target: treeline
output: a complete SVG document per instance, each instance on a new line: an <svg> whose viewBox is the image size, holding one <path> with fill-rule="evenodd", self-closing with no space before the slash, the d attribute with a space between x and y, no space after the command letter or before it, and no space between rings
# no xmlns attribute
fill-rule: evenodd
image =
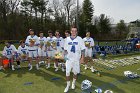
<svg viewBox="0 0 140 93"><path fill-rule="evenodd" d="M31 28L35 30L37 35L39 31L43 31L47 36L47 31L49 30L56 31L54 30L59 30L60 31L62 35L64 35L64 31L70 29L70 26L78 23L79 27L79 35L83 37L85 36L85 31L90 31L93 37L98 40L109 39L124 39L126 36L128 32L128 28L123 20L120 21L115 28L115 31L111 24L112 24L111 20L113 20L104 14L102 14L98 17L94 15L94 10L96 9L92 3L91 0L84 0L83 4L77 7L77 1L75 0L0 0L0 40L19 40L25 38L28 34L28 29ZM78 20L77 18L78 15Z"/></svg>

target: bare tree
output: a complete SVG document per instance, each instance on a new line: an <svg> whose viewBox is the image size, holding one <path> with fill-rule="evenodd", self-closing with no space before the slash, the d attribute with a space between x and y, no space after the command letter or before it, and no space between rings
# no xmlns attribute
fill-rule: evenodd
<svg viewBox="0 0 140 93"><path fill-rule="evenodd" d="M75 4L75 0L63 0L63 4L65 9L67 12L67 18L68 26L70 26L70 20L69 22L70 18L70 11L73 5L74 7Z"/></svg>

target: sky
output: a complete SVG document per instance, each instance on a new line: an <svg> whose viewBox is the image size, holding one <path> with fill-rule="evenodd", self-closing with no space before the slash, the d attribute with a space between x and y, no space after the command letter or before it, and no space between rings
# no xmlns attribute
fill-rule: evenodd
<svg viewBox="0 0 140 93"><path fill-rule="evenodd" d="M140 19L140 0L91 0L93 3L95 11L94 10L94 15L99 16L101 14L105 14L111 18L113 18L113 23L117 23L122 19L127 23L131 22L129 21L133 21L139 19ZM83 0L79 0L80 4L82 4Z"/></svg>

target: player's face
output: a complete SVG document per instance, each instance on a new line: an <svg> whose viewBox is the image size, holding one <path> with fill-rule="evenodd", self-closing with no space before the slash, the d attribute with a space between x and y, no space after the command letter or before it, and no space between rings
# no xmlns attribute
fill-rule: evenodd
<svg viewBox="0 0 140 93"><path fill-rule="evenodd" d="M68 37L69 37L69 33L65 33L65 36Z"/></svg>
<svg viewBox="0 0 140 93"><path fill-rule="evenodd" d="M43 33L40 33L39 36L42 37L44 36Z"/></svg>
<svg viewBox="0 0 140 93"><path fill-rule="evenodd" d="M30 36L31 35L34 35L34 31L29 31Z"/></svg>
<svg viewBox="0 0 140 93"><path fill-rule="evenodd" d="M56 37L59 37L61 35L59 34L61 33L57 32L55 33Z"/></svg>
<svg viewBox="0 0 140 93"><path fill-rule="evenodd" d="M76 36L77 34L77 28L71 28L71 36Z"/></svg>
<svg viewBox="0 0 140 93"><path fill-rule="evenodd" d="M88 37L90 37L90 32L87 32L86 35Z"/></svg>
<svg viewBox="0 0 140 93"><path fill-rule="evenodd" d="M52 33L48 33L49 37L52 37Z"/></svg>
<svg viewBox="0 0 140 93"><path fill-rule="evenodd" d="M25 43L21 43L21 46L24 47L25 45Z"/></svg>

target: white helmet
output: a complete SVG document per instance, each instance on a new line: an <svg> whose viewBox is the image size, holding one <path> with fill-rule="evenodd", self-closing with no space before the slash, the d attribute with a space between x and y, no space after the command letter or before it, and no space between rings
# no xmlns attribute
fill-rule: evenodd
<svg viewBox="0 0 140 93"><path fill-rule="evenodd" d="M130 71L124 71L124 75L129 78L136 78L140 76L138 75L136 75L138 74Z"/></svg>
<svg viewBox="0 0 140 93"><path fill-rule="evenodd" d="M90 89L92 85L92 82L88 80L83 80L85 81L82 81L81 85L81 89L84 90Z"/></svg>

